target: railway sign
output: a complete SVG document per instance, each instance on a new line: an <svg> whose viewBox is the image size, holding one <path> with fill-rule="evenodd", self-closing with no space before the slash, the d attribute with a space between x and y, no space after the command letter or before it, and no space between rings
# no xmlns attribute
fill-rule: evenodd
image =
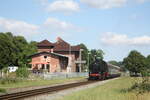
<svg viewBox="0 0 150 100"><path fill-rule="evenodd" d="M85 61L75 61L75 63L85 64L87 62Z"/></svg>

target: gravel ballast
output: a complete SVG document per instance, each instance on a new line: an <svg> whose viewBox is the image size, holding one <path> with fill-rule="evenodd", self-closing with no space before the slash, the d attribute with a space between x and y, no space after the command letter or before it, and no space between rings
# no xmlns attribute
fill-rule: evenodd
<svg viewBox="0 0 150 100"><path fill-rule="evenodd" d="M94 83L86 85L73 88L65 90L59 91L60 92L55 92L48 94L40 95L28 98L23 99L25 100L58 100L62 98L67 95L77 91L84 90L84 89L96 87L96 86L104 84L110 81L118 79L119 78L114 78L116 79L112 79L101 81Z"/></svg>

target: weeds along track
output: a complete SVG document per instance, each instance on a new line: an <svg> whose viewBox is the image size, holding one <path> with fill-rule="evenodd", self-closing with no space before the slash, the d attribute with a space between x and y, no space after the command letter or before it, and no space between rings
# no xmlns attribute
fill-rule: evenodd
<svg viewBox="0 0 150 100"><path fill-rule="evenodd" d="M85 82L80 82L67 84L61 85L50 87L37 89L29 90L21 92L12 93L8 94L0 95L0 100L14 100L23 98L27 98L28 97L37 95L42 94L50 93L59 91L71 88L80 86L90 84L98 81L83 81Z"/></svg>
<svg viewBox="0 0 150 100"><path fill-rule="evenodd" d="M42 94L51 93L67 89L76 87L84 85L87 85L93 83L98 82L100 81L94 81L96 80L92 81L85 81L73 83L66 84L54 86L52 86L44 88L30 90L19 92L6 94L0 95L0 100L16 100L25 98L33 96ZM111 79L116 77L110 77L112 78L108 78Z"/></svg>

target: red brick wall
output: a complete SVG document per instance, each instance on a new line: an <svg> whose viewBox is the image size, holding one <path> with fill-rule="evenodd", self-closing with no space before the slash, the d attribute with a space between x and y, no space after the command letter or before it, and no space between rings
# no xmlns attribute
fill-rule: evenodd
<svg viewBox="0 0 150 100"><path fill-rule="evenodd" d="M50 55L52 56L48 55L39 55L41 56L34 57L32 58L32 62L33 64L36 63L42 63L49 62L50 67L49 72L57 72L60 66L59 58L56 56L54 56ZM38 68L40 69L41 68L41 64L39 64ZM32 69L34 69L35 65L33 65L32 64ZM44 56L47 56L46 62Z"/></svg>
<svg viewBox="0 0 150 100"><path fill-rule="evenodd" d="M79 53L77 52L73 52L71 53L72 61L72 66L71 70L72 72L76 72L76 70L77 64L76 66L75 62L79 57ZM64 55L68 57L70 57L70 56L69 52L58 51L55 53L58 53ZM55 52L55 51L54 50L54 52Z"/></svg>
<svg viewBox="0 0 150 100"><path fill-rule="evenodd" d="M59 70L58 71L59 67L60 69L59 58L55 56L52 56L51 59L50 63L51 71L52 72L58 72Z"/></svg>
<svg viewBox="0 0 150 100"><path fill-rule="evenodd" d="M44 55L45 54L35 57L32 58L32 63L40 63L38 62L42 63L43 61L43 63L47 62L51 62L49 63L50 67L49 71L52 72L57 72L61 71L65 72L67 70L65 69L61 70L60 66L61 64L59 63L61 63L58 56L53 56L55 55L52 56L48 55L47 61L45 61L44 56L46 56L46 54ZM70 56L69 52L58 51L60 52L55 52L63 55L64 55L68 57L70 57L71 55L72 61L71 71L74 72L76 71L76 66L75 62L79 57L79 52L72 52ZM43 51L47 52L51 52L51 49L38 49L38 52L43 52ZM35 66L36 65L32 65L32 70ZM41 66L42 65L37 66L40 68Z"/></svg>

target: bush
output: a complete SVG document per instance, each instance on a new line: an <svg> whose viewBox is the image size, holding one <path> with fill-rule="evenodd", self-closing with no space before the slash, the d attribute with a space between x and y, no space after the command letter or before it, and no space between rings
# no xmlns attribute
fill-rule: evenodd
<svg viewBox="0 0 150 100"><path fill-rule="evenodd" d="M6 93L6 90L2 88L0 88L0 93Z"/></svg>
<svg viewBox="0 0 150 100"><path fill-rule="evenodd" d="M27 68L25 67L20 67L22 68L18 68L16 72L17 77L27 78L29 76L29 72Z"/></svg>
<svg viewBox="0 0 150 100"><path fill-rule="evenodd" d="M148 83L135 83L130 89L130 91L135 91L139 93L150 92L150 84Z"/></svg>
<svg viewBox="0 0 150 100"><path fill-rule="evenodd" d="M16 83L22 80L16 78L12 78L6 77L7 78L2 78L0 81L1 84L7 84Z"/></svg>

